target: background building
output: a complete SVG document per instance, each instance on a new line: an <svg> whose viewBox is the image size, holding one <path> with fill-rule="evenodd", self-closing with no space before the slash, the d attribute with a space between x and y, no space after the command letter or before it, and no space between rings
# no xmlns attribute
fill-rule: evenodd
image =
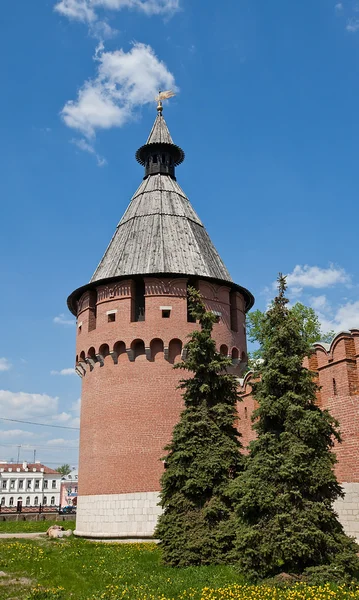
<svg viewBox="0 0 359 600"><path fill-rule="evenodd" d="M34 463L30 463L24 462L20 464L3 462L0 462L0 503L1 507L15 508L25 511L26 507L51 506L58 506L60 503L60 484L62 475L56 471L38 462Z"/></svg>
<svg viewBox="0 0 359 600"><path fill-rule="evenodd" d="M67 506L77 506L78 486L78 470L72 470L69 474L62 477L61 482L60 503L62 507Z"/></svg>
<svg viewBox="0 0 359 600"><path fill-rule="evenodd" d="M76 534L92 537L152 536L159 511L158 496L163 465L161 458L183 407L181 393L177 386L182 374L172 365L183 358L183 350L189 334L198 327L189 313L187 302L187 287L191 285L200 289L208 308L217 314L218 321L214 327L214 336L221 352L232 357L233 371L239 375L247 363L245 325L245 313L253 304L253 297L247 290L234 283L187 197L176 181L175 169L184 159L184 151L173 143L159 104L157 117L146 144L137 151L136 158L144 168L144 178L120 222L113 237L90 282L72 293L68 300L69 309L77 316L77 345L76 370L82 377L82 390L78 500Z"/></svg>

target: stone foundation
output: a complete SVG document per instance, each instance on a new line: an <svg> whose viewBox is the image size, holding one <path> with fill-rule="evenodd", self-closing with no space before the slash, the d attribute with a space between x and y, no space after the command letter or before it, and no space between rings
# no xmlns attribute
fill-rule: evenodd
<svg viewBox="0 0 359 600"><path fill-rule="evenodd" d="M334 505L334 507L337 513L346 533L351 536L355 537L359 541L359 483L341 483L345 493L345 498L337 500Z"/></svg>
<svg viewBox="0 0 359 600"><path fill-rule="evenodd" d="M162 509L158 506L159 496L158 492L140 492L138 493L78 496L76 527L75 535L83 537L96 538L152 538L158 517Z"/></svg>
<svg viewBox="0 0 359 600"><path fill-rule="evenodd" d="M141 492L139 493L98 495L82 496L78 497L78 503L75 535L82 537L97 538L152 538L157 521L162 509L158 506L159 496L158 492ZM359 483L342 483L346 498L336 501L334 507L347 534L354 537L359 541Z"/></svg>

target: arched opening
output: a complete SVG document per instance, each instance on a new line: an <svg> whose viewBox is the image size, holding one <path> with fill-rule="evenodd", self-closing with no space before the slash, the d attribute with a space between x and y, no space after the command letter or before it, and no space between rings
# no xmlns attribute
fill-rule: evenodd
<svg viewBox="0 0 359 600"><path fill-rule="evenodd" d="M51 498L51 505L54 506L55 504L55 498L53 495Z"/></svg>
<svg viewBox="0 0 359 600"><path fill-rule="evenodd" d="M90 349L89 347L88 354L88 358L90 358L95 361L97 360L96 358L96 354L95 349L96 348L92 347Z"/></svg>
<svg viewBox="0 0 359 600"><path fill-rule="evenodd" d="M76 355L75 363L77 364L78 362L78 355Z"/></svg>
<svg viewBox="0 0 359 600"><path fill-rule="evenodd" d="M34 506L38 506L38 497L37 495L34 499Z"/></svg>
<svg viewBox="0 0 359 600"><path fill-rule="evenodd" d="M337 383L336 382L335 378L333 378L333 392L335 396L338 395Z"/></svg>
<svg viewBox="0 0 359 600"><path fill-rule="evenodd" d="M5 506L5 497L2 497L1 500L1 506Z"/></svg>
<svg viewBox="0 0 359 600"><path fill-rule="evenodd" d="M132 342L131 347L133 351L134 355L134 359L135 359L141 356L145 356L145 345L143 341L144 340L137 339Z"/></svg>
<svg viewBox="0 0 359 600"><path fill-rule="evenodd" d="M198 283L196 279L190 277L187 282L187 322L191 322L194 323L196 322L196 318L191 314L189 299L188 294L188 288L191 287L198 289Z"/></svg>
<svg viewBox="0 0 359 600"><path fill-rule="evenodd" d="M173 364L173 363L177 362L181 359L182 349L182 344L181 340L177 339L172 339L169 344L169 362Z"/></svg>
<svg viewBox="0 0 359 600"><path fill-rule="evenodd" d="M12 497L10 497L9 502L9 506L11 506L11 508L14 504L14 498Z"/></svg>
<svg viewBox="0 0 359 600"><path fill-rule="evenodd" d="M122 341L118 341L114 344L113 351L117 354L118 360L120 360L120 356L123 360L126 356L126 346L124 342Z"/></svg>
<svg viewBox="0 0 359 600"><path fill-rule="evenodd" d="M80 354L80 361L85 361L86 355L85 357L85 353L83 350Z"/></svg>
<svg viewBox="0 0 359 600"><path fill-rule="evenodd" d="M239 350L237 348L233 348L231 354L232 360L238 360L239 358Z"/></svg>
<svg viewBox="0 0 359 600"><path fill-rule="evenodd" d="M43 498L43 506L46 506L47 504L47 498L45 495Z"/></svg>
<svg viewBox="0 0 359 600"><path fill-rule="evenodd" d="M102 344L99 349L99 354L105 358L105 357L109 356L109 348L108 344Z"/></svg>
<svg viewBox="0 0 359 600"><path fill-rule="evenodd" d="M223 343L220 347L220 354L222 354L222 355L227 357L228 355L228 346L224 344Z"/></svg>
<svg viewBox="0 0 359 600"><path fill-rule="evenodd" d="M162 357L163 357L164 349L164 344L162 340L157 338L152 340L150 344L151 356L151 360L157 360Z"/></svg>
<svg viewBox="0 0 359 600"><path fill-rule="evenodd" d="M28 497L30 496L26 497L26 506L30 506L30 497Z"/></svg>

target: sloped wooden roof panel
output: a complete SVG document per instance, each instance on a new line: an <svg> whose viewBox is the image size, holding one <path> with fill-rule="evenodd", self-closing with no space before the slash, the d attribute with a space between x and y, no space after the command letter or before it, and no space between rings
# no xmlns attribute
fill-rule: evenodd
<svg viewBox="0 0 359 600"><path fill-rule="evenodd" d="M148 138L146 144L159 144L157 143L173 144L173 141L165 120L162 114L158 113Z"/></svg>
<svg viewBox="0 0 359 600"><path fill-rule="evenodd" d="M170 176L159 174L151 176L144 180L136 192L119 224L115 233L103 257L92 278L92 282L112 277L164 273L173 273L209 277L228 281L232 281L225 266L213 245L202 223L179 185Z"/></svg>

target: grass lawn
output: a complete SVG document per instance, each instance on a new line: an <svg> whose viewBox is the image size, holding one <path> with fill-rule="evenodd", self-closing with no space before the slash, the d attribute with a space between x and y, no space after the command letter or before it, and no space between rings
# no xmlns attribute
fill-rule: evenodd
<svg viewBox="0 0 359 600"><path fill-rule="evenodd" d="M18 521L0 521L0 533L17 533L46 532L49 527L56 524L62 526L66 529L75 529L75 521L59 521L53 520L31 521L26 521L20 520Z"/></svg>
<svg viewBox="0 0 359 600"><path fill-rule="evenodd" d="M49 600L54 599L63 600L71 598L78 600L165 600L169 599L188 600L340 600L359 600L359 588L348 589L342 586L333 591L329 586L311 587L300 584L293 588L282 589L266 586L251 586L246 584L234 567L220 566L179 569L168 568L161 565L160 549L153 543L124 544L92 542L74 538L55 540L43 538L37 540L0 540L0 569L7 575L0 577L0 600Z"/></svg>

